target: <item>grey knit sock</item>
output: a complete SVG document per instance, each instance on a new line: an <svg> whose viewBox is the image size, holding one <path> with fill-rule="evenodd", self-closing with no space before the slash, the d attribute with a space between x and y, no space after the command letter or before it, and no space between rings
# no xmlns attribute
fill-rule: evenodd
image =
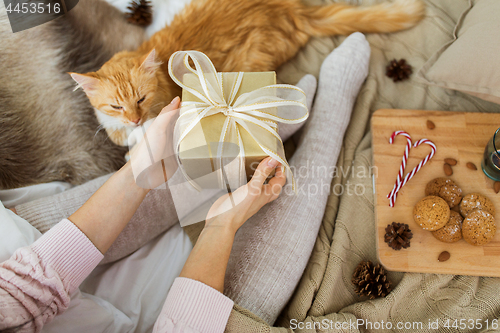
<svg viewBox="0 0 500 333"><path fill-rule="evenodd" d="M307 107L310 114L312 110L311 108L314 98L316 92L317 82L316 78L312 74L307 74L296 84L296 88L297 87L303 90L306 95L306 99ZM281 138L283 142L287 140L299 130L303 127L305 123L291 124L284 124L280 123L278 126L278 131Z"/></svg>
<svg viewBox="0 0 500 333"><path fill-rule="evenodd" d="M341 148L344 134L349 122L354 102L361 86L368 73L370 47L364 36L358 32L349 37L325 59L321 69L316 97L311 115L304 127L299 146L290 162L298 184L299 195L291 195L290 186L285 187L279 198L263 208L243 225L236 235L226 274L225 287L225 294L241 306L253 312L270 324L274 322L290 298L299 280L311 254L322 219L329 194L333 171Z"/></svg>

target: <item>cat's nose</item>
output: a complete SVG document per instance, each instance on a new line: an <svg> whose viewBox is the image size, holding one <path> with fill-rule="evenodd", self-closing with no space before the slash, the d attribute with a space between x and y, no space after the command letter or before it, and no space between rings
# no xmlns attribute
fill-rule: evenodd
<svg viewBox="0 0 500 333"><path fill-rule="evenodd" d="M132 122L136 124L140 124L139 123L141 119L142 118L138 118L136 119L131 119L131 123Z"/></svg>

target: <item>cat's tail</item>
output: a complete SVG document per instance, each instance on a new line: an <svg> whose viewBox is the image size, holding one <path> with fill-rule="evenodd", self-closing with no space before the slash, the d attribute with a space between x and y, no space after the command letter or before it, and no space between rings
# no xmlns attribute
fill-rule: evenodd
<svg viewBox="0 0 500 333"><path fill-rule="evenodd" d="M305 32L312 36L346 35L357 31L365 33L384 33L393 32L409 28L418 23L425 15L425 4L420 0L396 0L392 2L385 2L370 6L356 6L337 3L324 6L311 6L303 7L304 26Z"/></svg>

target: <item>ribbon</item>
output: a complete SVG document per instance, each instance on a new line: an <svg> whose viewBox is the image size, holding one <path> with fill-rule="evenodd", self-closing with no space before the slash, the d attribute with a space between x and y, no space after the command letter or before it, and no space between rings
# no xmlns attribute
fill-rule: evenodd
<svg viewBox="0 0 500 333"><path fill-rule="evenodd" d="M283 170L291 181L294 192L296 187L294 177L284 155L283 143L277 131L277 122L292 124L300 123L306 120L308 116L305 93L300 89L292 85L276 84L267 86L242 94L236 98L243 78L243 71L236 74L234 79L228 79L217 72L213 64L205 54L197 51L177 51L170 58L168 66L169 75L175 83L198 98L201 101L182 101L180 114L174 129L174 151L179 163L179 167L189 183L199 190L202 189L185 171L179 158L180 144L195 127L200 125L201 119L219 113L225 114L226 118L220 136L214 161L220 183L227 183L227 178L224 172L223 161L223 154L229 143L239 145L239 152L237 158L238 166L238 186L246 184L245 159L245 152L242 141L240 130L245 129L257 143L264 153L280 162ZM194 74L198 78L193 82L185 83L185 74ZM263 139L270 136L276 141L276 145L269 146ZM226 99L223 92L229 92ZM190 59L194 65L194 69L190 63Z"/></svg>

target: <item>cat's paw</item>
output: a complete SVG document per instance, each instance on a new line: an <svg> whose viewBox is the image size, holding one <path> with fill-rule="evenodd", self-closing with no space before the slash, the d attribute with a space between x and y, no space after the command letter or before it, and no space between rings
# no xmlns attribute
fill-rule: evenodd
<svg viewBox="0 0 500 333"><path fill-rule="evenodd" d="M138 145L137 144L133 146L132 146L126 154L125 157L126 162L127 162L131 159L131 155L135 153L134 152L138 149Z"/></svg>

